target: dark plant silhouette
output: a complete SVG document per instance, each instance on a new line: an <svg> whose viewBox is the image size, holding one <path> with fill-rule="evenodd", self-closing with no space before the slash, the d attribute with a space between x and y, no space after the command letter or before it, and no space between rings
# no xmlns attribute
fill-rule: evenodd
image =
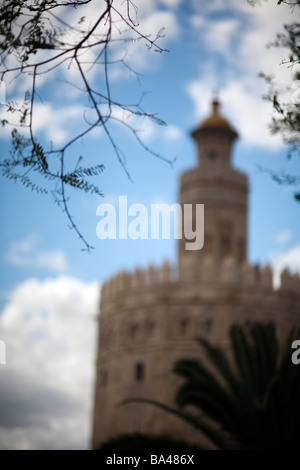
<svg viewBox="0 0 300 470"><path fill-rule="evenodd" d="M151 404L182 418L204 434L217 449L292 449L298 447L300 408L300 369L291 362L291 346L293 339L300 331L293 328L288 334L284 343L280 349L275 333L275 326L271 324L255 324L248 335L241 326L233 325L230 330L230 350L227 355L220 347L213 346L205 338L197 338L206 362L200 360L182 359L175 364L174 371L184 379L176 395L176 408L148 399L129 399L121 403L138 402ZM187 406L193 407L195 411L187 411Z"/></svg>
<svg viewBox="0 0 300 470"><path fill-rule="evenodd" d="M132 434L125 434L106 441L96 450L107 451L137 450L168 450L174 453L194 452L196 451L203 450L199 447L191 444L182 440L173 439L167 436L159 436L140 433L136 433Z"/></svg>

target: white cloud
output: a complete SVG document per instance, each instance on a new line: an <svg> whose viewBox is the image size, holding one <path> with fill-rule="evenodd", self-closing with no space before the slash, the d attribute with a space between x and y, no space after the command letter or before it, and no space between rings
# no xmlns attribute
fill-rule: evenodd
<svg viewBox="0 0 300 470"><path fill-rule="evenodd" d="M284 229L277 233L275 237L275 242L278 244L284 244L290 241L292 237L292 234L290 230L286 229Z"/></svg>
<svg viewBox="0 0 300 470"><path fill-rule="evenodd" d="M172 141L181 139L183 136L182 130L176 126L172 125L167 125L169 126L165 127L164 133L164 137L168 140Z"/></svg>
<svg viewBox="0 0 300 470"><path fill-rule="evenodd" d="M190 18L190 22L192 26L192 27L198 30L204 26L205 22L204 18L202 16L198 15L194 15Z"/></svg>
<svg viewBox="0 0 300 470"><path fill-rule="evenodd" d="M163 125L158 124L155 119L148 116L138 116L131 113L116 106L112 106L110 109L104 104L101 108L101 112L103 116L110 116L112 122L114 122L120 129L129 130L126 126L130 126L131 129L135 131L141 140L146 143L154 139L158 139L170 141L178 140L182 138L183 134L180 128L173 124ZM122 125L123 122L125 126ZM159 116L157 116L158 120Z"/></svg>
<svg viewBox="0 0 300 470"><path fill-rule="evenodd" d="M48 103L36 103L35 107L33 123L33 128L37 133L41 132L44 133L47 139L55 144L61 144L67 141L71 134L78 124L78 118L82 116L82 108L78 105L61 108L59 107L55 107Z"/></svg>
<svg viewBox="0 0 300 470"><path fill-rule="evenodd" d="M273 266L274 275L274 279L273 281L276 288L280 286L280 274L286 267L293 273L300 273L300 244L297 244L292 247L284 251L272 254L269 259L269 263Z"/></svg>
<svg viewBox="0 0 300 470"><path fill-rule="evenodd" d="M157 139L169 141L176 141L182 138L183 134L181 130L177 126L169 124L166 126L161 126L154 123L148 119L141 120L139 127L139 135L144 142L148 142L152 140Z"/></svg>
<svg viewBox="0 0 300 470"><path fill-rule="evenodd" d="M268 126L271 120L272 111L270 103L262 100L262 88L256 79L247 83L246 79L242 81L237 80L229 82L222 94L226 103L226 111L231 118L240 133L243 140L247 144L276 149L280 148L283 144L280 136L271 135ZM261 95L259 92L261 89Z"/></svg>
<svg viewBox="0 0 300 470"><path fill-rule="evenodd" d="M111 68L110 75L110 79L121 79L131 77L136 73L141 73L149 70L153 71L157 69L162 62L165 53L155 53L156 47L153 46L149 52L145 45L151 45L143 39L137 40L136 34L128 32L123 34L124 38L131 38L134 40L123 43L117 43L112 50L112 60L116 61L123 59L134 72L128 70L122 62ZM178 19L173 11L160 11L152 9L154 11L147 11L147 15L138 15L139 23L136 29L145 37L148 37L156 42L158 46L164 49L168 49L170 43L180 37L180 28ZM156 40L156 35L161 36Z"/></svg>
<svg viewBox="0 0 300 470"><path fill-rule="evenodd" d="M42 268L56 272L68 272L71 270L65 253L61 250L43 251L38 251L37 244L38 246L38 236L32 234L23 240L12 243L7 253L6 258L8 261L16 266L34 268L32 267Z"/></svg>
<svg viewBox="0 0 300 470"><path fill-rule="evenodd" d="M139 30L142 34L147 35L151 34L151 38L155 40L155 35L160 32L162 36L166 36L157 41L159 46L165 49L171 41L178 38L180 33L179 23L174 13L167 11L156 11L146 17L141 19L140 22ZM145 45L141 40L133 43L128 49L128 56L130 65L139 71L153 68L155 66L160 55L148 54Z"/></svg>
<svg viewBox="0 0 300 470"><path fill-rule="evenodd" d="M35 135L44 135L48 141L52 141L54 145L59 145L66 142L67 140L83 121L83 108L79 105L65 106L67 107L55 106L48 102L41 103L37 102L34 104L33 123L33 130ZM0 114L0 119L5 119L10 122L13 126L18 126L20 117L19 113L8 113L6 107L2 107ZM11 127L6 126L3 130L3 137L11 138ZM29 134L27 128L22 128L21 132L28 136ZM22 99L15 98L15 102L22 104Z"/></svg>
<svg viewBox="0 0 300 470"><path fill-rule="evenodd" d="M204 29L204 39L209 50L215 50L231 57L231 52L230 47L235 34L237 32L239 25L239 20L231 18L224 20L217 20L213 22L209 23L208 27Z"/></svg>
<svg viewBox="0 0 300 470"><path fill-rule="evenodd" d="M0 401L0 449L80 449L88 448L91 428L90 420L92 407L96 329L95 317L99 294L99 286L95 283L85 283L72 277L59 277L43 281L28 279L15 288L0 317L1 339L5 341L7 356L5 366L1 366Z"/></svg>
<svg viewBox="0 0 300 470"><path fill-rule="evenodd" d="M267 45L275 41L277 34L284 33L283 24L294 21L294 17L290 8L284 6L280 7L269 2L264 2L261 8L257 8L251 9L252 17L246 30L239 43L238 53L236 60L243 64L243 67L249 71L257 70L257 72L263 72L276 75L276 80L285 85L290 82L291 76L291 69L285 65L282 65L282 60L289 54L287 49L272 47L267 48Z"/></svg>
<svg viewBox="0 0 300 470"><path fill-rule="evenodd" d="M163 4L171 8L178 7L181 2L181 0L161 0Z"/></svg>
<svg viewBox="0 0 300 470"><path fill-rule="evenodd" d="M206 5L205 5L208 11L216 11L223 10L226 8L223 0L212 0L208 2L206 2ZM196 1L198 0L194 0L194 3L198 3L198 6L201 7L201 3Z"/></svg>

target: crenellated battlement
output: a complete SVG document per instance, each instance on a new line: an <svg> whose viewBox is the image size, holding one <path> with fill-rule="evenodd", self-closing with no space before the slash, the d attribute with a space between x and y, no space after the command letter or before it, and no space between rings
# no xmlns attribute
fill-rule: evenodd
<svg viewBox="0 0 300 470"><path fill-rule="evenodd" d="M228 257L218 263L210 257L205 257L202 262L194 279L200 285L209 282L225 285L234 285L238 289L245 287L269 288L273 290L273 273L272 268L268 265L262 266L256 265L252 265L247 262L239 263L232 257ZM129 290L152 285L156 286L174 282L185 283L185 278L178 279L177 269L172 267L167 260L160 266L149 265L147 269L142 269L138 267L132 272L122 271L107 281L102 286L102 301L112 298L118 295L122 292L128 292ZM300 292L300 278L298 274L292 274L289 270L285 269L281 275L281 283L280 290L296 292Z"/></svg>
<svg viewBox="0 0 300 470"><path fill-rule="evenodd" d="M295 273L295 274L291 273L288 269L284 269L281 274L281 289L284 290L294 291L298 293L299 295L300 289L300 279L299 274Z"/></svg>
<svg viewBox="0 0 300 470"><path fill-rule="evenodd" d="M143 270L138 267L132 272L122 271L107 281L102 286L102 299L109 298L123 291L125 291L148 285L156 285L160 283L167 283L177 281L177 269L171 266L168 261L165 261L162 266L157 267L153 265L149 265L148 268Z"/></svg>

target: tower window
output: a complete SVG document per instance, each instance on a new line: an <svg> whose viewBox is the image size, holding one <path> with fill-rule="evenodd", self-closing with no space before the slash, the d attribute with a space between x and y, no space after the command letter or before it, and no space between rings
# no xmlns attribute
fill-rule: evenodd
<svg viewBox="0 0 300 470"><path fill-rule="evenodd" d="M244 260L245 256L245 243L243 239L241 237L238 241L238 258L239 262L242 262Z"/></svg>
<svg viewBox="0 0 300 470"><path fill-rule="evenodd" d="M230 254L231 250L231 243L230 239L228 235L222 235L221 238L221 256L222 258Z"/></svg>
<svg viewBox="0 0 300 470"><path fill-rule="evenodd" d="M150 337L153 336L154 328L154 322L150 320L148 320L145 325L145 330L146 336Z"/></svg>
<svg viewBox="0 0 300 470"><path fill-rule="evenodd" d="M207 155L210 160L215 160L217 157L217 153L214 151L209 151Z"/></svg>
<svg viewBox="0 0 300 470"><path fill-rule="evenodd" d="M130 328L130 336L131 340L132 340L136 339L137 333L138 328L136 324L132 324Z"/></svg>
<svg viewBox="0 0 300 470"><path fill-rule="evenodd" d="M107 370L102 370L100 373L100 386L103 387L107 385L108 377L108 375Z"/></svg>
<svg viewBox="0 0 300 470"><path fill-rule="evenodd" d="M231 254L232 252L232 242L233 226L231 221L227 220L222 220L220 224L220 254L221 258L225 257Z"/></svg>
<svg viewBox="0 0 300 470"><path fill-rule="evenodd" d="M145 377L145 367L143 363L141 362L137 362L135 366L135 379L138 381L143 381Z"/></svg>
<svg viewBox="0 0 300 470"><path fill-rule="evenodd" d="M188 325L188 320L185 318L180 321L180 334L183 335L186 333Z"/></svg>
<svg viewBox="0 0 300 470"><path fill-rule="evenodd" d="M213 325L213 322L212 318L207 318L205 321L205 327L207 332L210 333Z"/></svg>

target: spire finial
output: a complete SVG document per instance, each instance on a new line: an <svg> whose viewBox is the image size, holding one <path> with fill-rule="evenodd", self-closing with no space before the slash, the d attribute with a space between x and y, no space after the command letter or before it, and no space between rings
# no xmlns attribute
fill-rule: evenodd
<svg viewBox="0 0 300 470"><path fill-rule="evenodd" d="M213 115L215 115L219 114L219 103L220 105L219 98L219 91L218 87L215 87L213 91L212 107Z"/></svg>
<svg viewBox="0 0 300 470"><path fill-rule="evenodd" d="M219 102L219 89L216 85L213 90L212 97L213 95L213 100L211 101L215 102L215 101Z"/></svg>

